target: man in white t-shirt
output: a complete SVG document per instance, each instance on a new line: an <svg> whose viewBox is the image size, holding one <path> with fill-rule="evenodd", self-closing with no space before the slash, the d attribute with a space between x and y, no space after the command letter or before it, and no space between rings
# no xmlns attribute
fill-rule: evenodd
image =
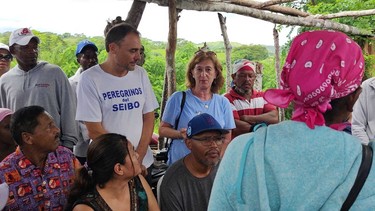
<svg viewBox="0 0 375 211"><path fill-rule="evenodd" d="M77 89L78 102L76 119L85 122L90 138L93 139L104 133L116 133L124 135L131 141L139 155L139 159L145 167L150 167L153 162L153 156L149 147L154 125L154 110L159 107L146 71L141 67L136 64L140 57L141 42L140 38L140 34L135 28L128 24L123 23L113 26L106 35L105 42L105 47L108 54L107 59L103 63L94 66L83 73Z"/></svg>

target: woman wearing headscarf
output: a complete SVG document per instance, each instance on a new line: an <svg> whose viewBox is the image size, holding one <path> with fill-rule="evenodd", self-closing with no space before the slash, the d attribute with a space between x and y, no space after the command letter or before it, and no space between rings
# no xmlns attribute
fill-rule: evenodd
<svg viewBox="0 0 375 211"><path fill-rule="evenodd" d="M281 74L281 89L275 89L267 90L264 96L268 102L284 108L292 101L294 108L291 120L260 128L255 133L242 135L232 141L220 165L214 184L209 204L209 210L340 210L348 196L356 179L362 159L362 146L359 140L347 133L327 127L324 113L332 108L330 102L335 99L344 98L352 94L347 100L348 104L352 106L358 95L353 93L360 88L364 67L364 61L361 49L354 41L341 32L329 31L313 31L302 33L294 39ZM375 190L373 186L375 182L375 171L373 166L357 198L352 206L352 210L375 210ZM329 124L340 123L338 118Z"/></svg>

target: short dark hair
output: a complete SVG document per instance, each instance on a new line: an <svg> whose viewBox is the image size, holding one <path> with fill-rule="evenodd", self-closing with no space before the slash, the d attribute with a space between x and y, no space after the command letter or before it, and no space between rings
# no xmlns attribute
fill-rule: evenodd
<svg viewBox="0 0 375 211"><path fill-rule="evenodd" d="M133 33L139 36L140 36L140 32L135 28L131 25L126 23L121 23L116 25L111 28L110 29L106 35L105 39L105 43L106 51L109 52L109 44L113 43L120 44L120 43L125 36L131 33Z"/></svg>
<svg viewBox="0 0 375 211"><path fill-rule="evenodd" d="M23 144L22 135L23 132L33 133L35 129L38 125L39 124L38 119L38 118L41 114L45 112L44 108L40 106L32 105L34 106L29 106L21 108L14 113L11 118L10 129L11 134L16 143L20 146Z"/></svg>

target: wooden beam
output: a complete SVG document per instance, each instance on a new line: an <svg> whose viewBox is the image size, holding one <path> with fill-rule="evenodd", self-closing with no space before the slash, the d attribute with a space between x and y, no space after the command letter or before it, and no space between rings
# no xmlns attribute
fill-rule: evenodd
<svg viewBox="0 0 375 211"><path fill-rule="evenodd" d="M261 7L258 8L263 8L269 6L271 6L283 3L287 3L295 1L296 0L268 0L270 1L262 2L260 3Z"/></svg>
<svg viewBox="0 0 375 211"><path fill-rule="evenodd" d="M366 16L375 15L375 9L370 9L370 10L352 11L347 11L336 13L323 15L319 14L309 16L308 18L326 19L331 19L345 17L357 17Z"/></svg>
<svg viewBox="0 0 375 211"><path fill-rule="evenodd" d="M294 17L292 16L275 14L261 10L252 8L245 7L237 5L220 2L213 2L195 1L179 0L176 5L177 8L182 9L200 11L224 12L242 15L259 19L277 24L288 25L302 26L336 30L341 31L345 33L356 35L360 35L373 36L371 32L351 26L323 19L318 19L298 17ZM160 0L146 0L144 1L155 3L164 3Z"/></svg>
<svg viewBox="0 0 375 211"><path fill-rule="evenodd" d="M251 0L230 0L224 2L230 3L241 6L249 7L252 8L265 10L273 12L280 13L286 15L296 16L305 17L310 15L309 13L298 10L293 8L276 5L271 5L267 6L265 5L261 2L259 2ZM289 2L292 0L286 0L284 2ZM269 1L272 2L274 1Z"/></svg>

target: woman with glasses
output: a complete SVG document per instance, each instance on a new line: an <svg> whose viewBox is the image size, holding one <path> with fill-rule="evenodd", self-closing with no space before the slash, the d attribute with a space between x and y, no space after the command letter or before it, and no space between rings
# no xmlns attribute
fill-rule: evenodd
<svg viewBox="0 0 375 211"><path fill-rule="evenodd" d="M185 91L186 95L186 99L181 112L181 103L183 96L183 92L176 92L168 99L159 128L159 134L161 137L165 137L173 139L168 152L168 163L169 165L182 158L190 152L184 142L186 128L189 120L202 113L207 113L213 116L220 124L225 129L230 130L234 128L235 126L232 110L229 101L218 93L224 84L224 78L222 74L222 67L217 58L215 52L209 51L205 48L202 48L197 51L189 63L186 72L186 84L188 89ZM225 137L222 153L224 153L225 148L231 139L231 131ZM180 119L177 123L176 120L180 115ZM175 129L176 124L178 124L178 128Z"/></svg>
<svg viewBox="0 0 375 211"><path fill-rule="evenodd" d="M9 46L5 44L1 43L0 44L0 77L10 69L10 64L13 58L9 50Z"/></svg>

